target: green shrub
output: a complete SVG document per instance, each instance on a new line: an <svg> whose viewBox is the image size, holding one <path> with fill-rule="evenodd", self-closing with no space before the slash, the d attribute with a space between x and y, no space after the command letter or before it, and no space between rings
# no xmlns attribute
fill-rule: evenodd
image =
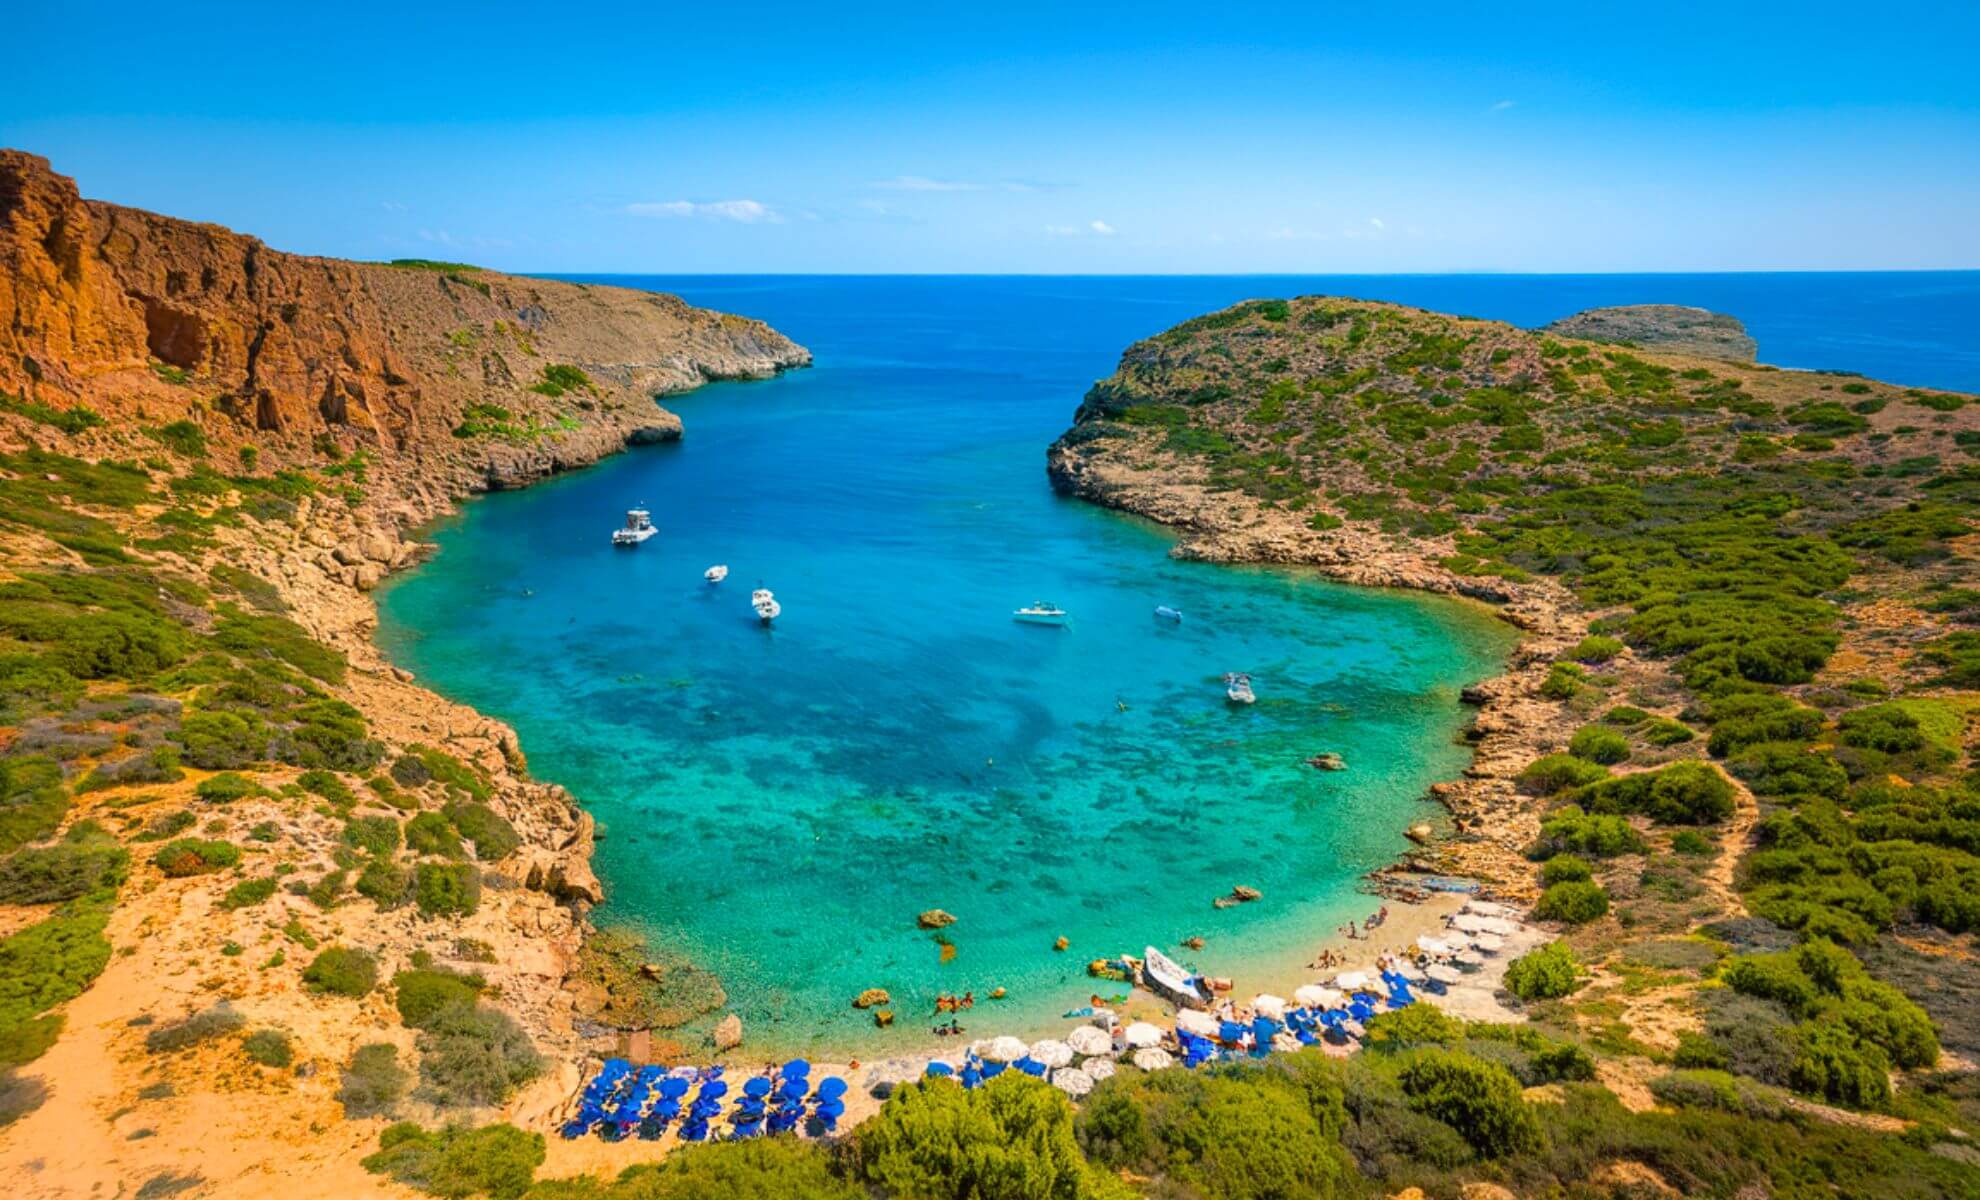
<svg viewBox="0 0 1980 1200"><path fill-rule="evenodd" d="M314 769L303 772L296 780L305 790L322 798L339 807L347 807L355 804L356 798L352 792L334 772L322 769Z"/></svg>
<svg viewBox="0 0 1980 1200"><path fill-rule="evenodd" d="M226 841L195 839L179 839L165 845L156 852L153 859L155 865L169 878L179 878L202 874L234 866L239 862L241 853L238 847Z"/></svg>
<svg viewBox="0 0 1980 1200"><path fill-rule="evenodd" d="M1579 665L1570 663L1554 663L1539 690L1547 698L1564 701L1571 699L1581 691L1586 674Z"/></svg>
<svg viewBox="0 0 1980 1200"><path fill-rule="evenodd" d="M723 1141L677 1147L663 1162L627 1167L614 1182L602 1184L588 1178L540 1183L528 1193L528 1200L794 1200L867 1200L867 1193L835 1175L830 1150L814 1142L788 1138L756 1138L741 1142Z"/></svg>
<svg viewBox="0 0 1980 1200"><path fill-rule="evenodd" d="M291 1041L287 1033L272 1029L263 1029L250 1034L243 1042L243 1051L250 1060L260 1065L278 1069L286 1069L292 1065L294 1057Z"/></svg>
<svg viewBox="0 0 1980 1200"><path fill-rule="evenodd" d="M1118 1074L1088 1098L1077 1117L1076 1134L1093 1164L1163 1181L1163 1194L1245 1197L1332 1197L1345 1191L1343 1179L1351 1173L1332 1137L1342 1120L1337 1087L1329 1079L1321 1089L1331 1100L1335 1124L1331 1131L1317 1116L1300 1081L1315 1082L1321 1076L1255 1070L1209 1073ZM1079 1178L1070 1175L1059 1194L1073 1195Z"/></svg>
<svg viewBox="0 0 1980 1200"><path fill-rule="evenodd" d="M1578 757L1572 754L1549 754L1533 761L1518 774L1517 781L1523 790L1536 795L1547 796L1569 789L1588 785L1609 777L1608 772L1585 756Z"/></svg>
<svg viewBox="0 0 1980 1200"><path fill-rule="evenodd" d="M82 901L69 905L47 918L0 938L0 1068L30 1062L48 1048L61 1028L61 1017L47 1014L48 1010L80 994L107 966L112 948L103 935L108 916L107 903Z"/></svg>
<svg viewBox="0 0 1980 1200"><path fill-rule="evenodd" d="M1622 653L1625 647L1623 642L1613 637L1598 635L1590 635L1579 642L1570 652L1570 657L1578 661L1589 663L1601 663L1609 661Z"/></svg>
<svg viewBox="0 0 1980 1200"><path fill-rule="evenodd" d="M170 1053L189 1048L238 1031L245 1023L244 1018L223 1002L170 1025L154 1027L146 1033L145 1048L152 1053Z"/></svg>
<svg viewBox="0 0 1980 1200"><path fill-rule="evenodd" d="M394 817L382 816L354 816L347 820L343 832L343 842L370 855L388 856L396 852L401 844L400 824Z"/></svg>
<svg viewBox="0 0 1980 1200"><path fill-rule="evenodd" d="M1687 1031L1679 1035L1678 1045L1673 1053L1672 1063L1679 1068L1722 1069L1728 1065L1728 1057L1724 1049L1710 1038L1697 1032Z"/></svg>
<svg viewBox="0 0 1980 1200"><path fill-rule="evenodd" d="M971 1092L943 1081L899 1087L879 1113L858 1127L853 1136L852 1169L855 1178L902 1200L934 1200L965 1195L985 1200L1026 1200L1034 1196L1060 1200L1097 1200L1103 1194L1095 1174L1084 1160L1074 1134L1072 1107L1062 1093L1042 1082L1010 1072Z"/></svg>
<svg viewBox="0 0 1980 1200"><path fill-rule="evenodd" d="M193 711L184 715L180 728L172 736L181 744L183 761L191 766L209 770L229 770L248 766L267 757L267 730L259 720L252 722L241 714L228 711ZM253 786L236 774L215 777L248 785L237 794L203 797L222 802L254 793Z"/></svg>
<svg viewBox="0 0 1980 1200"><path fill-rule="evenodd" d="M129 854L94 822L84 821L72 827L61 841L49 846L23 848L0 862L0 904L29 905L61 903L92 894L113 893L128 874Z"/></svg>
<svg viewBox="0 0 1980 1200"><path fill-rule="evenodd" d="M23 845L43 838L58 828L68 809L70 801L60 765L47 757L23 755L17 758L0 758L0 853L7 853Z"/></svg>
<svg viewBox="0 0 1980 1200"><path fill-rule="evenodd" d="M342 1105L346 1119L356 1119L389 1114L406 1091L411 1078L397 1063L398 1048L390 1043L371 1043L358 1048L343 1073L335 1099Z"/></svg>
<svg viewBox="0 0 1980 1200"><path fill-rule="evenodd" d="M1705 856L1715 852L1716 846L1707 837L1693 829L1682 829L1673 836L1671 846L1673 852L1688 856Z"/></svg>
<svg viewBox="0 0 1980 1200"><path fill-rule="evenodd" d="M1760 743L1743 748L1727 760L1728 769L1757 795L1768 796L1808 793L1834 800L1842 799L1849 782L1847 770L1831 756L1799 744L1783 743Z"/></svg>
<svg viewBox="0 0 1980 1200"><path fill-rule="evenodd" d="M244 798L269 794L259 784L237 773L228 771L209 777L195 786L195 794L200 800L223 805Z"/></svg>
<svg viewBox="0 0 1980 1200"><path fill-rule="evenodd" d="M1398 1046L1424 1044L1455 1045L1465 1037L1465 1024L1430 1004L1412 1004L1401 1009L1379 1013L1368 1022L1366 1028L1370 1043L1392 1043Z"/></svg>
<svg viewBox="0 0 1980 1200"><path fill-rule="evenodd" d="M1630 747L1626 738L1614 730L1598 725L1590 725L1578 730L1569 741L1569 755L1605 766L1621 763L1630 757Z"/></svg>
<svg viewBox="0 0 1980 1200"><path fill-rule="evenodd" d="M396 1006L405 1025L414 1028L425 1028L444 1010L458 1006L473 1007L486 984L479 975L463 975L444 970L425 968L402 971L393 976Z"/></svg>
<svg viewBox="0 0 1980 1200"><path fill-rule="evenodd" d="M485 1005L441 1007L428 1017L418 1038L420 1083L419 1098L438 1107L489 1107L503 1104L516 1088L539 1076L543 1066L526 1033L507 1014Z"/></svg>
<svg viewBox="0 0 1980 1200"><path fill-rule="evenodd" d="M240 881L232 886L220 902L222 908L231 911L260 904L274 894L277 881L272 876Z"/></svg>
<svg viewBox="0 0 1980 1200"><path fill-rule="evenodd" d="M472 914L478 908L481 886L478 872L473 864L450 864L422 862L415 869L415 899L421 913L430 917L463 916Z"/></svg>
<svg viewBox="0 0 1980 1200"><path fill-rule="evenodd" d="M436 1196L452 1198L486 1195L497 1200L516 1200L528 1190L546 1154L542 1134L528 1133L504 1122L470 1129L454 1125L431 1133L408 1121L388 1127L381 1133L378 1151L360 1161L366 1170Z"/></svg>
<svg viewBox="0 0 1980 1200"><path fill-rule="evenodd" d="M1725 821L1735 810L1732 785L1713 767L1703 762L1683 761L1654 770L1615 777L1581 789L1575 798L1591 813L1640 813L1662 824L1709 824Z"/></svg>
<svg viewBox="0 0 1980 1200"><path fill-rule="evenodd" d="M303 981L314 991L353 998L363 997L375 988L378 976L376 960L370 953L360 949L341 946L330 946L318 953L302 974Z"/></svg>
<svg viewBox="0 0 1980 1200"><path fill-rule="evenodd" d="M1858 1039L1847 1027L1833 1021L1806 1022L1795 1030L1796 1055L1790 1071L1790 1084L1798 1091L1851 1107L1880 1108L1888 1105L1891 1096L1889 1080L1890 1061L1881 1048Z"/></svg>
<svg viewBox="0 0 1980 1200"><path fill-rule="evenodd" d="M1587 861L1575 855L1563 853L1550 858L1543 864L1540 877L1543 887L1563 882L1589 881L1593 878L1592 868Z"/></svg>
<svg viewBox="0 0 1980 1200"><path fill-rule="evenodd" d="M354 890L371 900L382 908L394 908L410 899L413 883L413 873L385 858L373 858L365 863L354 884Z"/></svg>
<svg viewBox="0 0 1980 1200"><path fill-rule="evenodd" d="M1504 1068L1452 1051L1427 1051L1404 1065L1397 1078L1413 1109L1451 1126L1481 1157L1499 1158L1538 1150L1542 1141L1539 1122L1524 1100L1518 1080Z"/></svg>
<svg viewBox="0 0 1980 1200"><path fill-rule="evenodd" d="M1646 846L1640 833L1622 816L1586 813L1576 805L1566 805L1551 814L1542 822L1540 838L1535 847L1535 856L1543 858L1569 852L1592 857L1609 857L1644 852Z"/></svg>
<svg viewBox="0 0 1980 1200"><path fill-rule="evenodd" d="M478 801L448 803L444 810L446 816L463 838L474 845L477 859L484 863L493 863L506 857L519 847L521 841L510 822L485 804Z"/></svg>
<svg viewBox="0 0 1980 1200"><path fill-rule="evenodd" d="M1561 921L1572 924L1582 924L1599 918L1609 911L1609 897L1599 885L1589 881L1570 881L1555 884L1545 889L1534 910L1536 919Z"/></svg>
<svg viewBox="0 0 1980 1200"><path fill-rule="evenodd" d="M1580 986L1579 969L1574 955L1565 942L1555 941L1542 946L1514 960L1508 965L1504 978L1505 988L1523 1001L1555 999L1569 995Z"/></svg>
<svg viewBox="0 0 1980 1200"><path fill-rule="evenodd" d="M425 811L414 815L404 826L404 836L407 847L416 854L455 859L463 856L462 843L452 824L441 812Z"/></svg>

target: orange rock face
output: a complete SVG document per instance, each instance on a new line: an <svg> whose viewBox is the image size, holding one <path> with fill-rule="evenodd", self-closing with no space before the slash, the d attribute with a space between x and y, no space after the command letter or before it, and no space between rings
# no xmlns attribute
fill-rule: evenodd
<svg viewBox="0 0 1980 1200"><path fill-rule="evenodd" d="M60 407L84 402L108 416L126 415L150 422L192 419L219 445L253 443L275 463L304 459L325 433L345 452L363 447L385 457L423 451L498 483L596 457L630 440L653 440L678 431L650 399L715 378L755 378L809 362L808 352L756 321L696 309L668 295L514 277L475 269L363 263L286 254L233 231L82 198L75 184L35 155L0 150L0 389ZM554 430L556 437L512 437L483 446L452 436L470 404L507 409L513 428ZM557 397L532 391L547 366L564 364L585 370L592 387Z"/></svg>

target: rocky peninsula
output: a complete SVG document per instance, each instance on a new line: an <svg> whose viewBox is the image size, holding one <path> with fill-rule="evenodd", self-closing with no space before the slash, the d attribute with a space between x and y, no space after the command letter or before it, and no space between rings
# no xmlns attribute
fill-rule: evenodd
<svg viewBox="0 0 1980 1200"><path fill-rule="evenodd" d="M0 936L8 937L0 1021L7 1093L26 1111L0 1130L1 1175L33 1195L94 1195L191 1175L232 1195L371 1192L378 1183L356 1167L376 1124L340 1119L418 1088L417 1111L527 1115L557 1102L575 1086L585 913L601 894L589 867L592 821L563 789L533 781L511 730L423 688L376 651L370 588L423 553L410 532L476 491L520 486L637 444L680 437L681 423L654 400L714 380L759 379L809 364L809 353L764 324L648 292L529 279L443 262L360 263L287 254L228 230L85 199L41 157L0 151L0 695L0 854L10 866L65 875L55 884L0 884ZM405 995L422 987L467 998L451 1033L405 1014ZM375 985L397 977L400 1012ZM480 1064L449 1078L437 1061ZM244 1034L264 1058L240 1058Z"/></svg>

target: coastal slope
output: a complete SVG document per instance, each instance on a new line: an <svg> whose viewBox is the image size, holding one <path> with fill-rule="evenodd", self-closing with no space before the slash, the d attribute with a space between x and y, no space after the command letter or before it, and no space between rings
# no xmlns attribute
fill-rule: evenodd
<svg viewBox="0 0 1980 1200"><path fill-rule="evenodd" d="M1175 527L1179 557L1309 565L1345 581L1462 594L1492 605L1526 634L1505 675L1468 691L1477 757L1463 778L1433 787L1452 815L1444 836L1404 865L1475 876L1554 924L1566 950L1554 981L1526 1006L1532 1023L1595 1048L1597 1078L1629 1109L1698 1103L1696 1066L1732 1072L1709 1085L1865 1129L1980 1122L1974 1105L1954 1102L1926 1117L1922 1095L1969 1095L1980 1030L1973 1017L1980 862L1970 831L1980 798L1980 594L1972 589L1980 487L1980 401L1962 394L1745 363L1725 321L1685 309L1715 331L1706 355L1616 343L1662 317L1614 310L1536 331L1380 303L1311 296L1248 302L1191 320L1127 348L1115 373L1093 386L1046 463L1059 490ZM1903 1036L1850 1024L1859 1002L1883 1009ZM1559 1174L1529 1180L1543 1191L1587 1181Z"/></svg>
<svg viewBox="0 0 1980 1200"><path fill-rule="evenodd" d="M357 1167L389 1116L535 1123L573 1089L598 999L580 1008L578 973L625 974L587 949L592 821L562 789L531 780L512 731L424 689L378 654L368 589L424 552L410 531L474 491L518 485L681 430L655 398L721 379L757 379L809 363L809 353L764 324L644 292L513 277L460 264L350 262L285 254L237 232L88 200L37 156L0 150L0 1115L0 1177L33 1195L170 1194L198 1183L229 1195L371 1193L382 1185Z"/></svg>

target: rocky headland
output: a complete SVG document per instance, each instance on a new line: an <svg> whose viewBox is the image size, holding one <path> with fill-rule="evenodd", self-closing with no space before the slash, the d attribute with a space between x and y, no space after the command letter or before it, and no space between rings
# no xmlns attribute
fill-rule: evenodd
<svg viewBox="0 0 1980 1200"><path fill-rule="evenodd" d="M127 1194L154 1179L192 1176L234 1195L306 1191L350 1194L378 1187L356 1167L376 1123L345 1121L357 1048L385 1045L381 1113L501 1112L526 1123L570 1093L582 1047L586 909L599 899L589 818L563 789L532 780L512 730L428 691L380 656L368 589L423 554L412 531L473 492L516 486L682 430L655 399L715 380L761 379L809 363L809 353L766 325L646 292L514 277L458 263L355 263L289 254L235 232L86 199L42 158L3 150L0 165L0 688L0 861L70 864L68 847L88 847L90 886L0 887L0 936L10 937L0 1025L5 1090L37 1101L0 1131L1 1174L33 1195ZM481 1032L444 1034L405 1018L377 985L392 980L459 993ZM439 1078L436 1055L474 1055L505 1084ZM239 1058L248 1032L282 1046L280 1070Z"/></svg>
<svg viewBox="0 0 1980 1200"><path fill-rule="evenodd" d="M1758 345L1736 317L1689 306L1649 304L1596 308L1577 313L1545 326L1544 332L1587 341L1609 343L1692 357L1749 363L1757 359Z"/></svg>

